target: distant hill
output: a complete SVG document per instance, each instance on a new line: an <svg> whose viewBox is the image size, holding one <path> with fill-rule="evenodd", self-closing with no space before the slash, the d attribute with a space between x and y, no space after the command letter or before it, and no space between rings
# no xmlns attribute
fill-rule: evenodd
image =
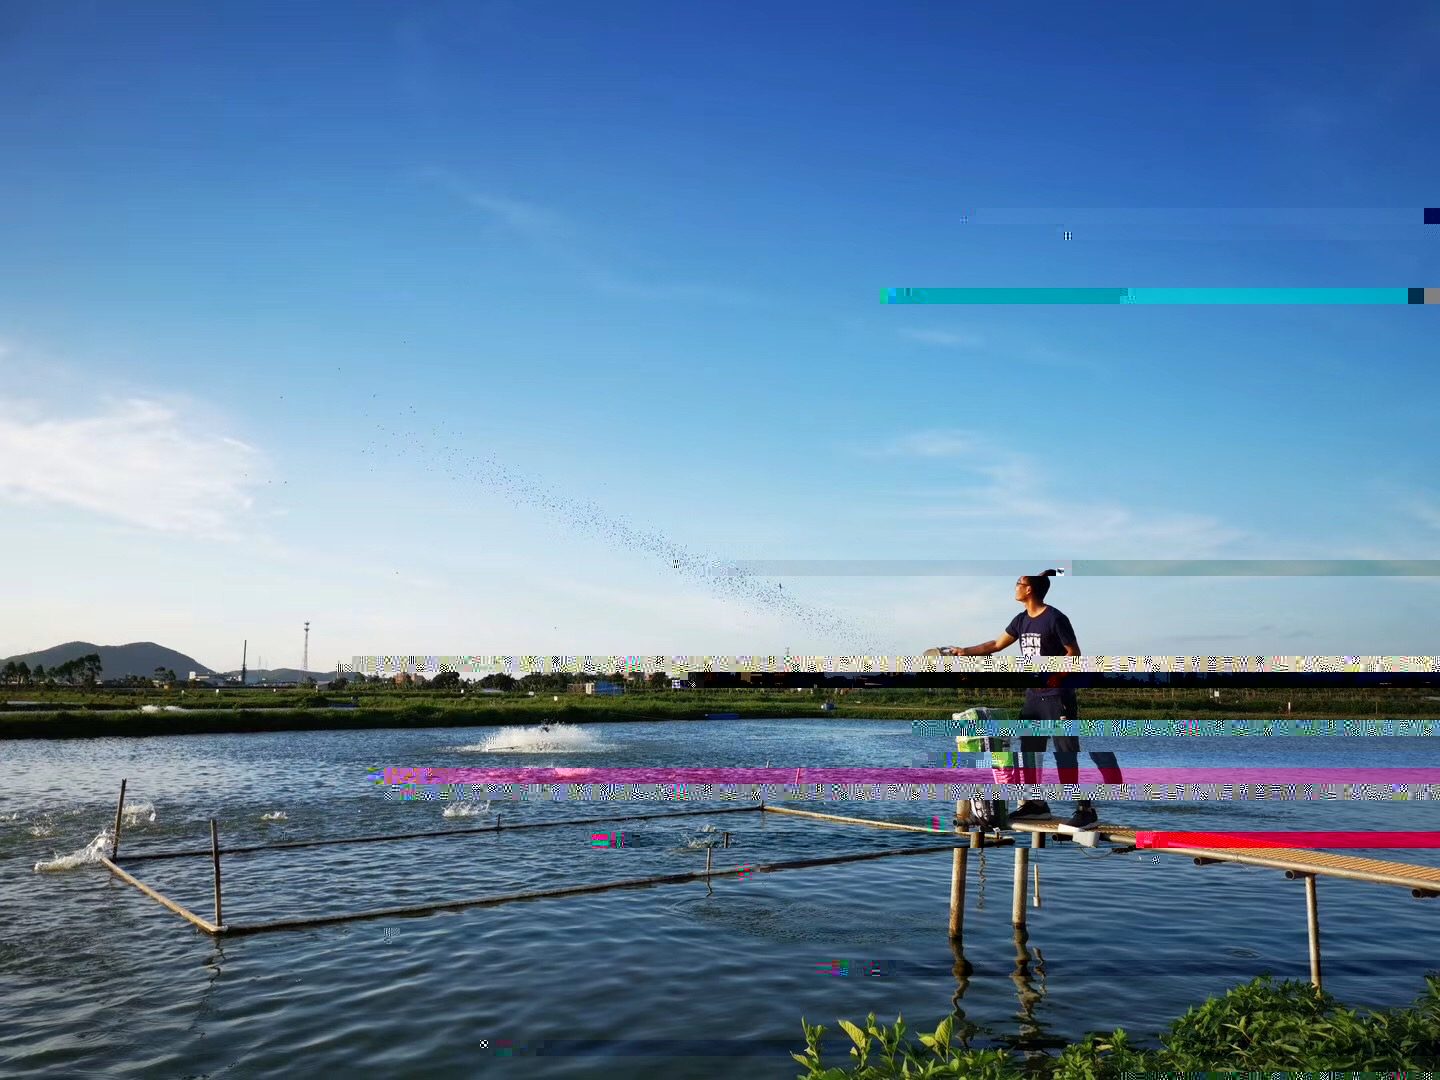
<svg viewBox="0 0 1440 1080"><path fill-rule="evenodd" d="M311 672L307 674L297 669L253 669L248 669L246 677L249 684L260 682L298 682L307 677L313 678L320 682L328 681L335 677L335 673ZM234 677L237 681L241 674L239 668L222 674L227 678Z"/></svg>
<svg viewBox="0 0 1440 1080"><path fill-rule="evenodd" d="M9 661L24 662L32 671L38 662L48 671L65 662L93 653L99 655L102 667L101 678L109 680L135 676L151 677L157 667L173 670L180 679L187 678L190 670L209 675L212 670L189 656L151 642L139 642L116 646L100 646L89 642L75 641L39 651L0 658L0 668Z"/></svg>

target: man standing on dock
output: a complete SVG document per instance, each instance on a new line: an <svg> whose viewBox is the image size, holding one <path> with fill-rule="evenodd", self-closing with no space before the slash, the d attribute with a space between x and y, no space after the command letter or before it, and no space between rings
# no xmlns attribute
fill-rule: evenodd
<svg viewBox="0 0 1440 1080"><path fill-rule="evenodd" d="M1039 575L1021 577L1016 584L1015 600L1025 605L1025 611L1017 615L996 640L969 647L948 646L930 650L931 654L958 656L991 655L1019 641L1025 660L1045 656L1081 656L1073 628L1067 615L1043 603L1056 570L1050 569ZM1058 673L1050 678L1048 688L1028 689L1020 716L1021 720L1078 720L1078 703L1073 689L1063 687L1064 675ZM1090 800L1078 800L1075 814L1064 824L1081 829L1094 829L1099 818ZM1049 805L1040 799L1026 799L1008 816L1013 819L1052 817ZM1056 735L1055 752L1058 766L1063 755L1075 761L1080 749L1078 736ZM1039 760L1046 751L1048 736L1021 736L1021 754L1034 753Z"/></svg>

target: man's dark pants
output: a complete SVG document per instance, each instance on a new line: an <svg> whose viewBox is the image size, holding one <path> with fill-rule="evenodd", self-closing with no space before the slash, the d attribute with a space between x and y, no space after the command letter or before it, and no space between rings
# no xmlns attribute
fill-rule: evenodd
<svg viewBox="0 0 1440 1080"><path fill-rule="evenodd" d="M1072 692L1028 690L1019 720L1056 721L1063 719L1078 720L1078 707ZM1078 736L1058 736L1054 736L1056 761L1061 783L1078 783L1078 757L1080 742ZM1050 738L1046 736L1022 736L1020 740L1021 755L1031 753L1036 754L1035 767L1023 769L1025 783L1038 783L1038 769Z"/></svg>

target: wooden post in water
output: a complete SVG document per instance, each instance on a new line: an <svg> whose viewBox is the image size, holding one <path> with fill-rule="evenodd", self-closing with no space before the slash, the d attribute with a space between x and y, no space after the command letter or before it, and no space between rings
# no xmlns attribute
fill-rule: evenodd
<svg viewBox="0 0 1440 1080"><path fill-rule="evenodd" d="M123 808L127 781L123 777L116 812L111 856L112 862L118 857L118 848L120 839Z"/></svg>
<svg viewBox="0 0 1440 1080"><path fill-rule="evenodd" d="M1017 843L1015 847L1014 886L1012 905L1012 926L1018 928L1026 926L1025 904L1029 862L1029 848Z"/></svg>
<svg viewBox="0 0 1440 1080"><path fill-rule="evenodd" d="M963 915L968 855L968 851L964 848L957 846L952 853L952 875L950 897L949 933L951 938L959 938L963 933Z"/></svg>
<svg viewBox="0 0 1440 1080"><path fill-rule="evenodd" d="M707 845L706 850L706 870L707 882L711 873L711 865L713 849Z"/></svg>
<svg viewBox="0 0 1440 1080"><path fill-rule="evenodd" d="M1306 891L1310 970L1312 983L1318 989L1322 988L1321 965L1320 959L1316 878L1315 874L1309 874L1304 877Z"/></svg>
<svg viewBox="0 0 1440 1080"><path fill-rule="evenodd" d="M952 874L950 902L949 934L952 940L959 940L963 935L963 928L966 882L968 874L968 849L977 846L977 835L968 829L967 846L957 846L952 853ZM955 806L955 820L954 829L958 834L963 824L968 826L968 822L961 823L961 813L965 800L957 800ZM961 737L956 737L957 757L961 744Z"/></svg>
<svg viewBox="0 0 1440 1080"><path fill-rule="evenodd" d="M979 834L971 832L967 834L967 846L956 846L952 855L952 875L950 905L949 933L952 940L959 940L963 934L963 923L969 849L977 846Z"/></svg>
<svg viewBox="0 0 1440 1080"><path fill-rule="evenodd" d="M218 835L216 821L212 818L210 822L210 827L212 843L212 854L214 870L214 892L216 917L215 921L216 927L224 925L221 898L221 883L220 860L218 845Z"/></svg>

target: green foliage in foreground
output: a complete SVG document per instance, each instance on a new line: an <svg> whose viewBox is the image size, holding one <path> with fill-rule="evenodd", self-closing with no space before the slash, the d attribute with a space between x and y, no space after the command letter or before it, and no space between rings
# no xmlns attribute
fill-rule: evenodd
<svg viewBox="0 0 1440 1080"><path fill-rule="evenodd" d="M1276 986L1267 975L1192 1008L1160 1036L1160 1050L1133 1048L1123 1028L1106 1035L1090 1034L1083 1042L1066 1047L1057 1058L1042 1054L1024 1060L1005 1050L969 1048L969 1039L979 1032L972 1024L960 1033L961 1048L954 1047L955 1017L945 1017L934 1033L918 1036L924 1049L902 1042L906 1029L900 1016L893 1027L877 1026L872 1012L864 1028L843 1019L839 1024L853 1042L850 1068L822 1066L819 1043L826 1028L803 1021L808 1051L791 1055L808 1069L799 1080L840 1080L844 1078L934 1077L979 1080L1111 1080L1138 1073L1299 1071L1303 1072L1433 1070L1440 1064L1440 975L1428 973L1427 988L1412 1008L1371 1012L1363 1018L1306 982L1287 981Z"/></svg>

